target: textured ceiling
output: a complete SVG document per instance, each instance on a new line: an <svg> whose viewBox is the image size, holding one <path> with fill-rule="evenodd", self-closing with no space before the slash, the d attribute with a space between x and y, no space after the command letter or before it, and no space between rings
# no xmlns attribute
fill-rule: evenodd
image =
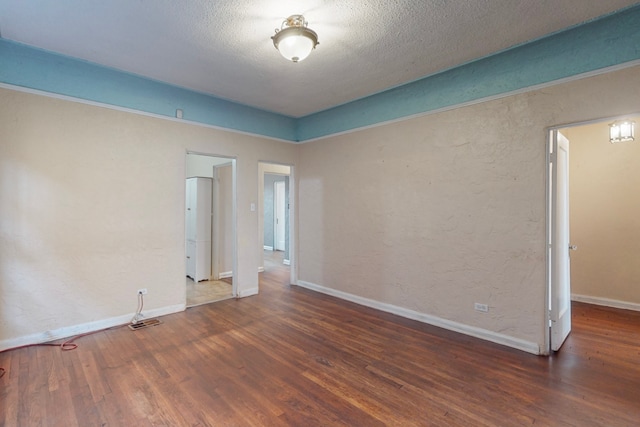
<svg viewBox="0 0 640 427"><path fill-rule="evenodd" d="M0 0L0 37L100 64L278 113L298 117L319 111L399 85L583 22L637 3L629 0L338 0L218 0ZM305 61L295 64L282 59L269 39L287 15L303 13L311 28L318 33L320 44Z"/></svg>

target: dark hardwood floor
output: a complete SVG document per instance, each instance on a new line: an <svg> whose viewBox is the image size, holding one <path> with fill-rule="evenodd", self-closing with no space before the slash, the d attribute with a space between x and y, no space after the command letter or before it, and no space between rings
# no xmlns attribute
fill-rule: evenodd
<svg viewBox="0 0 640 427"><path fill-rule="evenodd" d="M376 426L388 425L399 426L636 426L640 424L640 313L579 304L573 304L573 332L560 352L549 358L535 356L398 317L288 285L288 270L276 265L261 274L260 295L195 307L184 312L163 317L164 324L134 332L122 327L79 338L77 350L63 352L53 347L33 347L0 353L0 363L8 372L0 380L0 425L7 426Z"/></svg>

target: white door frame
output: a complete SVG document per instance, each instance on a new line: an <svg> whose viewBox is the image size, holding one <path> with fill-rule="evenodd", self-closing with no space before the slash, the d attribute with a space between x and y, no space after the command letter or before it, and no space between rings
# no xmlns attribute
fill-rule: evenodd
<svg viewBox="0 0 640 427"><path fill-rule="evenodd" d="M263 217L264 183L264 174L278 174L271 172L264 172L264 165L277 165L289 167L289 221L288 225L289 229L289 240L288 238L289 247L290 284L297 285L297 232L298 228L297 211L297 202L296 169L294 165L290 164L265 160L259 160L258 165L258 171L259 177L258 182L259 202L258 210L260 219L264 228ZM261 258L264 249L263 236L259 236ZM259 233L264 232L259 226Z"/></svg>
<svg viewBox="0 0 640 427"><path fill-rule="evenodd" d="M290 165L289 186L289 221L288 225L289 229L289 246L290 284L297 285L298 276L297 271L297 237L298 227L297 204L297 198L296 169L294 165Z"/></svg>

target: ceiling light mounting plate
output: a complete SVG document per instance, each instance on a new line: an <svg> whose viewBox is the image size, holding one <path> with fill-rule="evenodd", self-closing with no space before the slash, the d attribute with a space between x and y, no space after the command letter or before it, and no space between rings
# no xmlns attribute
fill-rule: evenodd
<svg viewBox="0 0 640 427"><path fill-rule="evenodd" d="M285 28L285 24L288 27L307 27L308 23L305 20L304 16L302 15L292 15L282 22L281 30Z"/></svg>

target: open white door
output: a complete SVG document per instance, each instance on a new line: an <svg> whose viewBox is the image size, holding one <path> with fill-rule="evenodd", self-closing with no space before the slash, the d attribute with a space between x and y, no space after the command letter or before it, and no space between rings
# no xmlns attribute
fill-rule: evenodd
<svg viewBox="0 0 640 427"><path fill-rule="evenodd" d="M549 300L551 350L556 351L561 347L571 330L570 269L570 261L569 218L569 141L559 131L555 130L552 133L551 174L551 231L550 254L550 302Z"/></svg>
<svg viewBox="0 0 640 427"><path fill-rule="evenodd" d="M285 213L285 181L276 181L274 185L274 249L280 251L285 251L285 220L286 222Z"/></svg>

